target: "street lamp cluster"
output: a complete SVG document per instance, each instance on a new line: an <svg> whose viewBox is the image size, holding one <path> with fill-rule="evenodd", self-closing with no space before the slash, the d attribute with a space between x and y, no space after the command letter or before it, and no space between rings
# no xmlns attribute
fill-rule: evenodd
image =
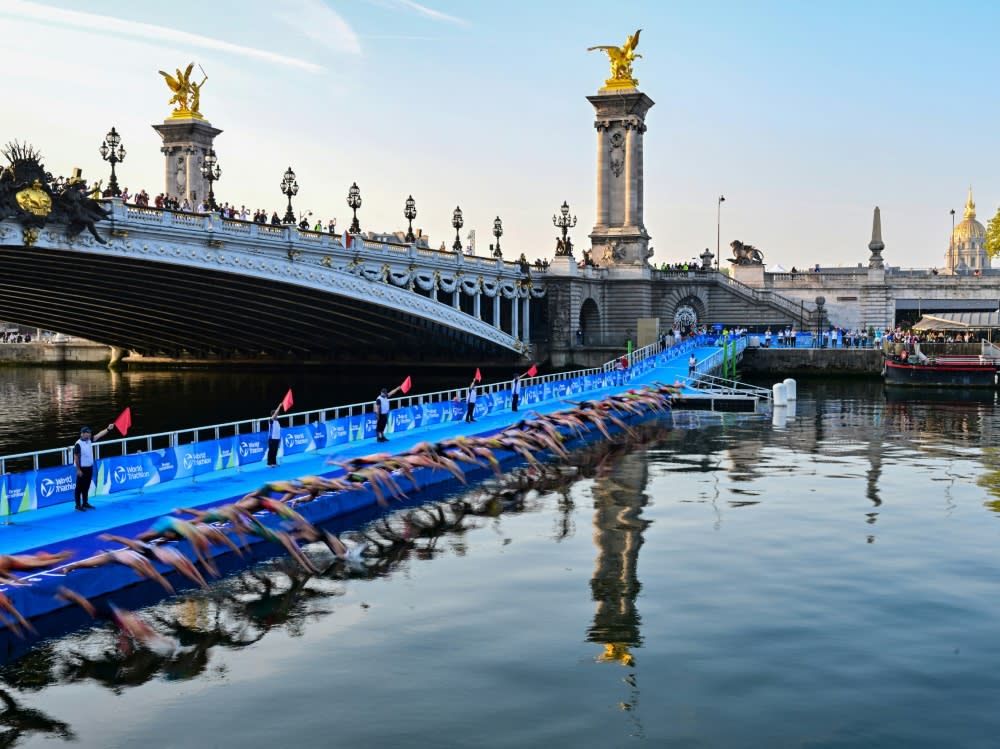
<svg viewBox="0 0 1000 749"><path fill-rule="evenodd" d="M121 197L121 192L118 185L115 169L116 164L122 162L126 155L126 151L124 147L121 143L121 137L113 126L106 136L99 149L102 159L111 164L111 175L109 185L109 194L114 197Z"/></svg>
<svg viewBox="0 0 1000 749"><path fill-rule="evenodd" d="M126 151L116 130L113 126L99 148L102 159L111 164L111 175L107 194L114 197L121 197L115 169L116 165L124 160ZM207 208L213 212L218 209L213 184L221 178L222 170L213 147L204 156L200 169L201 175L208 184ZM285 172L279 186L282 194L287 197L287 206L283 221L284 225L297 223L291 200L300 191L296 174L290 166ZM350 234L358 234L361 230L356 211L362 206L361 190L355 181L348 190L347 205L352 209L353 215L349 230ZM405 239L409 243L416 242L412 224L417 215L416 202L411 194L405 201L403 216L409 221ZM459 254L463 249L459 231L465 225L461 207L455 207L452 218L452 226L457 230L453 250ZM496 240L493 256L501 259L500 238L503 234L502 221L498 215L493 222L493 234ZM574 215L571 223L563 227L563 237L566 238L566 226L574 226L577 220ZM562 209L564 219L568 214L568 205L564 203Z"/></svg>
<svg viewBox="0 0 1000 749"><path fill-rule="evenodd" d="M204 159L200 168L203 178L209 183L208 202L208 206L209 210L214 211L218 208L215 199L213 186L215 181L219 180L221 176L221 168L218 163L214 148L210 148Z"/></svg>

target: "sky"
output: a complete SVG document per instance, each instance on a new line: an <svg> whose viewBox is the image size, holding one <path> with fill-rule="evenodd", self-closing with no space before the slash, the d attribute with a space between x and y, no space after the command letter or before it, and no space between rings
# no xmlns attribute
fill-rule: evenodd
<svg viewBox="0 0 1000 749"><path fill-rule="evenodd" d="M169 90L159 75L195 61L210 76L202 92L202 113L222 133L215 142L222 173L216 199L282 212L281 175L291 165L301 186L294 207L344 228L351 220L345 197L352 181L362 189L361 228L381 232L405 229L404 200L413 194L421 227L435 245L452 241L451 212L460 205L466 217L462 237L475 228L479 253L486 253L495 216L502 217L504 255L552 258L557 233L551 218L565 199L580 222L571 235L582 250L595 219L595 140L591 96L608 76L607 57L587 46L623 43L628 34L642 27L634 75L655 104L645 119L645 221L656 263L685 261L716 245L717 198L720 194L723 258L734 238L762 249L769 266L867 264L873 207L881 206L885 262L906 268L943 265L954 209L960 222L968 188L974 187L979 220L986 225L1000 203L994 124L999 120L989 31L1000 21L1000 3L964 1L949 3L839 0L835 3L636 0L532 0L309 0L147 3L0 0L4 104L0 111L0 142L28 141L43 153L47 169L58 176L80 166L88 179L108 178L97 148L114 125L128 152L118 171L121 185L155 194L164 188L160 137L150 127L170 115Z"/></svg>

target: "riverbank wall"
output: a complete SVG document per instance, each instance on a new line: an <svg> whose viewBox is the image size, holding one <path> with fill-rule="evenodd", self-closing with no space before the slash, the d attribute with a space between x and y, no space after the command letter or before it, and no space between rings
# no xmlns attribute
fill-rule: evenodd
<svg viewBox="0 0 1000 749"><path fill-rule="evenodd" d="M880 375L883 365L883 354L880 349L786 348L746 348L739 366L740 373L750 375L800 375L875 376Z"/></svg>
<svg viewBox="0 0 1000 749"><path fill-rule="evenodd" d="M14 343L0 344L0 366L58 366L107 367L112 357L112 347L87 341Z"/></svg>

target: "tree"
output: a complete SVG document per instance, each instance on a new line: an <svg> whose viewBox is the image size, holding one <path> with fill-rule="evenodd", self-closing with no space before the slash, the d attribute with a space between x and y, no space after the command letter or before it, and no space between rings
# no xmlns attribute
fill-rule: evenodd
<svg viewBox="0 0 1000 749"><path fill-rule="evenodd" d="M986 230L985 248L988 254L991 259L1000 256L1000 209L998 209L997 214L990 220Z"/></svg>

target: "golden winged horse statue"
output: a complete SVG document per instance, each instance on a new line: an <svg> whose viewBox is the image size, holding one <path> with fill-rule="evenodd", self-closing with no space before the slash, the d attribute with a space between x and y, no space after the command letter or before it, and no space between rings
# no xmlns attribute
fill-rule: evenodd
<svg viewBox="0 0 1000 749"><path fill-rule="evenodd" d="M176 106L170 117L174 119L195 117L199 119L203 118L200 112L200 90L207 79L207 75L200 84L192 81L191 76L194 66L192 61L183 72L176 68L176 78L165 71L158 71L164 78L173 95L168 104Z"/></svg>
<svg viewBox="0 0 1000 749"><path fill-rule="evenodd" d="M632 63L635 58L639 58L643 56L634 52L642 29L638 29L635 33L628 36L624 45L620 47L608 45L591 46L587 51L600 50L606 51L610 60L611 68L611 78L606 81L607 86L611 88L631 88L638 84L638 80L632 77Z"/></svg>

